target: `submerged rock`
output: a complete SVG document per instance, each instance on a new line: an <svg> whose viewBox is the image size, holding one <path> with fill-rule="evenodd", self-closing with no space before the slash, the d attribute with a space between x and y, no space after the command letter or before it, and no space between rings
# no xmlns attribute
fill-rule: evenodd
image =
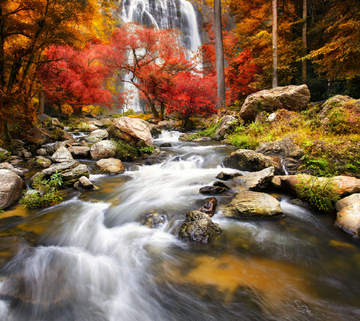
<svg viewBox="0 0 360 321"><path fill-rule="evenodd" d="M202 194L220 194L228 190L228 188L219 186L207 186L200 188L199 192Z"/></svg>
<svg viewBox="0 0 360 321"><path fill-rule="evenodd" d="M203 243L205 244L219 237L221 230L218 224L213 222L208 215L202 212L198 211L192 211L187 213L185 221L180 228L179 235L180 238L199 243Z"/></svg>
<svg viewBox="0 0 360 321"><path fill-rule="evenodd" d="M214 197L210 197L212 198L206 198L205 201L206 201L204 205L200 208L197 210L204 213L210 216L211 218L215 213L217 205L217 199Z"/></svg>
<svg viewBox="0 0 360 321"><path fill-rule="evenodd" d="M22 195L22 191L25 187L24 183L20 176L11 171L7 169L0 169L0 209L4 209L8 207L17 201Z"/></svg>
<svg viewBox="0 0 360 321"><path fill-rule="evenodd" d="M334 226L339 228L343 230L355 238L360 238L360 194L353 194L349 196L342 199L336 203L335 207L337 211L337 217Z"/></svg>
<svg viewBox="0 0 360 321"><path fill-rule="evenodd" d="M223 212L223 216L227 217L251 219L256 218L279 218L284 216L283 212L281 208L280 203L277 199L265 193L254 192L250 191L244 191L236 194L234 199L230 202Z"/></svg>

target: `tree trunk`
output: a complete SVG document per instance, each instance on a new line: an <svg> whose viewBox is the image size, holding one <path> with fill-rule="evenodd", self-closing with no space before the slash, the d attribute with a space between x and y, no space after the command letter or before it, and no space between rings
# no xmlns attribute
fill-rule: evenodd
<svg viewBox="0 0 360 321"><path fill-rule="evenodd" d="M9 126L8 121L5 121L4 124L4 130L3 134L4 140L4 145L7 149L12 150L13 147L12 146L13 142L9 131Z"/></svg>
<svg viewBox="0 0 360 321"><path fill-rule="evenodd" d="M273 57L273 70L272 87L274 88L278 86L278 79L277 70L278 58L277 37L277 0L272 0L272 33L273 37L272 41Z"/></svg>
<svg viewBox="0 0 360 321"><path fill-rule="evenodd" d="M303 0L303 14L302 18L303 18L302 38L302 42L304 50L304 55L308 54L307 53L307 0ZM302 62L302 78L304 83L306 82L307 76L307 62L305 58Z"/></svg>
<svg viewBox="0 0 360 321"><path fill-rule="evenodd" d="M221 4L221 0L214 0L214 18L215 40L216 60L217 82L217 90L219 102L219 106L225 106L225 84L224 63L224 51L223 47L222 26L222 18L221 20L222 13Z"/></svg>

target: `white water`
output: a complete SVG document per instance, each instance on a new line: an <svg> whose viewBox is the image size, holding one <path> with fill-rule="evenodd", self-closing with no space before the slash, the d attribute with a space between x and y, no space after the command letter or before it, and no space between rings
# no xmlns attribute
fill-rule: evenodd
<svg viewBox="0 0 360 321"><path fill-rule="evenodd" d="M196 15L193 5L189 1L183 0L178 1L172 0L159 0L155 1L147 0L125 0L123 3L121 18L123 22L138 22L143 25L149 26L153 26L158 29L163 29L174 28L180 30L183 44L191 51L196 51L201 44ZM130 83L124 82L124 88L125 92L130 91L132 94L123 110L132 109L136 112L142 111L139 96L136 87ZM127 74L125 80L129 80L131 75Z"/></svg>

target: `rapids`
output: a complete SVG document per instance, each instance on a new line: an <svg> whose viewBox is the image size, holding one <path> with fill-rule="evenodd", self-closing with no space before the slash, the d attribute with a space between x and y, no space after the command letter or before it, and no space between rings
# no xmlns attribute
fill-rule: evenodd
<svg viewBox="0 0 360 321"><path fill-rule="evenodd" d="M219 206L213 220L218 223L223 231L220 241L206 246L191 245L177 239L177 231L187 211L201 207L206 196L199 194L199 188L213 183L219 171L236 172L221 166L222 159L231 152L225 146L212 143L178 142L179 132L165 132L155 143L171 142L173 147L163 148L171 155L163 163L149 166L135 166L129 163L124 174L115 176L91 175L91 180L102 189L81 193L68 189L64 203L46 209L27 211L17 206L6 214L19 215L9 228L36 233L36 246L31 246L20 237L8 236L0 237L0 320L9 321L106 321L121 321L248 320L360 320L360 254L359 245L332 227L334 216L309 211L290 202L290 196L271 193L279 198L286 217L276 221L227 219L221 216L222 210L231 197L231 192L218 198ZM139 215L152 210L167 212L167 221L156 230L139 225ZM93 167L93 161L86 161L87 166Z"/></svg>

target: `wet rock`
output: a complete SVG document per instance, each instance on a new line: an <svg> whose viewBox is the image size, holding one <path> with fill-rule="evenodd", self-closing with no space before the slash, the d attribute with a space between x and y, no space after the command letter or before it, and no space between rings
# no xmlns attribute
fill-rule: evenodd
<svg viewBox="0 0 360 321"><path fill-rule="evenodd" d="M157 228L163 225L166 221L167 217L166 213L152 212L149 212L142 214L140 218L140 224L146 226L150 228Z"/></svg>
<svg viewBox="0 0 360 321"><path fill-rule="evenodd" d="M217 223L212 222L211 218L206 214L202 212L198 211L194 211L187 213L185 221L180 228L179 234L179 238L188 240L194 242L206 244L218 238L221 233L221 229Z"/></svg>
<svg viewBox="0 0 360 321"><path fill-rule="evenodd" d="M138 119L147 126L153 138L157 138L161 133L161 129L159 129L157 125L141 119Z"/></svg>
<svg viewBox="0 0 360 321"><path fill-rule="evenodd" d="M89 143L96 143L101 141L107 138L108 138L109 134L107 130L105 129L98 129L94 131L90 133L92 134L85 137L85 141Z"/></svg>
<svg viewBox="0 0 360 321"><path fill-rule="evenodd" d="M48 156L47 150L45 148L41 148L37 150L36 149L36 154L40 156Z"/></svg>
<svg viewBox="0 0 360 321"><path fill-rule="evenodd" d="M286 170L288 175L296 175L298 172L299 174L299 169L301 164L300 161L292 158L284 158L282 161L282 163Z"/></svg>
<svg viewBox="0 0 360 321"><path fill-rule="evenodd" d="M52 156L52 161L55 162L61 163L62 162L67 162L73 160L73 158L71 154L65 146L60 146Z"/></svg>
<svg viewBox="0 0 360 321"><path fill-rule="evenodd" d="M75 182L79 180L80 177L84 176L89 177L90 174L87 166L83 164L80 164L75 167L61 172L60 174L63 180L63 185L66 186L73 186Z"/></svg>
<svg viewBox="0 0 360 321"><path fill-rule="evenodd" d="M221 181L215 181L213 184L213 186L218 187L222 187L226 189L226 190L230 190L231 188L230 186Z"/></svg>
<svg viewBox="0 0 360 321"><path fill-rule="evenodd" d="M90 150L91 158L94 159L98 159L107 158L115 156L115 151L117 147L116 143L112 141L106 140L99 142L92 145Z"/></svg>
<svg viewBox="0 0 360 321"><path fill-rule="evenodd" d="M4 209L15 203L22 195L22 190L26 187L21 177L10 170L6 169L0 169L0 209Z"/></svg>
<svg viewBox="0 0 360 321"><path fill-rule="evenodd" d="M217 207L217 199L214 197L210 197L212 198L207 198L205 199L205 203L202 207L197 210L201 212L202 212L210 216L211 217L214 215Z"/></svg>
<svg viewBox="0 0 360 321"><path fill-rule="evenodd" d="M14 156L10 156L9 158L9 162L12 166L16 166L23 162L23 159L21 157L13 155Z"/></svg>
<svg viewBox="0 0 360 321"><path fill-rule="evenodd" d="M96 166L98 167L101 172L107 172L105 173L115 174L124 173L125 169L124 165L122 163L119 159L109 158L107 159L102 159L96 162Z"/></svg>
<svg viewBox="0 0 360 321"><path fill-rule="evenodd" d="M274 177L275 169L274 167L270 167L265 169L258 172L254 172L246 174L246 175L234 178L232 181L237 185L243 186L249 190L254 191L260 191L266 189L269 185L273 177ZM236 185L233 189L237 189Z"/></svg>
<svg viewBox="0 0 360 321"><path fill-rule="evenodd" d="M133 142L140 146L152 146L153 143L151 134L148 128L144 123L139 120L135 118L125 117L121 117L116 119L112 125L108 129L109 137L122 140L126 142Z"/></svg>
<svg viewBox="0 0 360 321"><path fill-rule="evenodd" d="M331 178L323 177L315 177L310 175L302 174L297 175L274 176L272 180L272 184L276 187L292 194L298 197L300 196L299 190L297 184L304 182L309 184L317 182L322 183L327 183L331 182L332 188L335 193L342 197L356 193L360 193L360 179L356 179L355 177L343 176L336 176Z"/></svg>
<svg viewBox="0 0 360 321"><path fill-rule="evenodd" d="M40 145L44 144L48 141L47 136L43 133L46 132L45 129L41 129L36 127L32 129L31 129L26 137L26 140L28 144Z"/></svg>
<svg viewBox="0 0 360 321"><path fill-rule="evenodd" d="M191 140L194 142L207 142L212 140L212 138L210 137L200 137L202 138L198 138Z"/></svg>
<svg viewBox="0 0 360 321"><path fill-rule="evenodd" d="M68 150L74 158L89 158L90 156L90 147L82 146L70 146L68 149Z"/></svg>
<svg viewBox="0 0 360 321"><path fill-rule="evenodd" d="M217 129L214 135L214 139L218 141L219 141L225 138L233 129L234 128L239 125L239 122L237 118L231 115L225 115L220 121Z"/></svg>
<svg viewBox="0 0 360 321"><path fill-rule="evenodd" d="M36 156L35 158L30 161L29 162L30 165L34 167L42 168L46 168L50 167L52 163L51 160L42 156Z"/></svg>
<svg viewBox="0 0 360 321"><path fill-rule="evenodd" d="M51 124L56 127L63 129L64 129L64 126L61 124L57 118L51 118Z"/></svg>
<svg viewBox="0 0 360 321"><path fill-rule="evenodd" d="M236 194L234 199L230 202L223 212L223 216L227 217L251 219L256 218L279 218L284 216L283 212L280 205L279 201L275 198L265 193L254 192L250 191L244 191Z"/></svg>
<svg viewBox="0 0 360 321"><path fill-rule="evenodd" d="M23 171L20 170L20 169L13 167L10 163L6 162L2 162L4 163L0 163L0 169L7 169L20 176L21 177L25 176L24 175Z"/></svg>
<svg viewBox="0 0 360 321"><path fill-rule="evenodd" d="M5 149L1 148L0 149L0 154L7 155L9 155L9 151Z"/></svg>
<svg viewBox="0 0 360 321"><path fill-rule="evenodd" d="M53 174L57 172L60 172L72 169L79 165L79 162L74 160L70 160L72 161L64 162L60 163L51 165L49 168L43 170L42 173L47 176L51 176Z"/></svg>
<svg viewBox="0 0 360 321"><path fill-rule="evenodd" d="M235 173L231 174L223 172L221 172L215 177L218 179L225 181L230 180L236 177L241 176L243 175L240 173Z"/></svg>
<svg viewBox="0 0 360 321"><path fill-rule="evenodd" d="M162 143L160 146L160 148L167 147L172 147L171 143Z"/></svg>
<svg viewBox="0 0 360 321"><path fill-rule="evenodd" d="M265 143L259 146L255 151L255 152L260 153L267 155L279 155L283 157L288 157L298 159L304 156L304 151L295 144L294 143L292 138L288 137L287 137L282 140L270 143Z"/></svg>
<svg viewBox="0 0 360 321"><path fill-rule="evenodd" d="M310 101L310 92L305 84L299 86L289 85L291 86L278 87L268 90L263 90L250 95L246 99L242 106L239 114L241 118L247 121L254 121L258 112L264 111L271 113L279 109L285 109L293 111L299 111L305 109Z"/></svg>
<svg viewBox="0 0 360 321"><path fill-rule="evenodd" d="M199 192L202 194L207 194L211 195L216 194L220 194L228 190L228 189L224 187L214 186L207 186L200 188Z"/></svg>
<svg viewBox="0 0 360 321"><path fill-rule="evenodd" d="M83 189L87 190L94 189L99 189L85 176L81 176L83 177L80 177L79 181L74 184L74 187L80 190Z"/></svg>
<svg viewBox="0 0 360 321"><path fill-rule="evenodd" d="M96 126L92 124L89 124L87 130L87 131L92 132L100 129Z"/></svg>
<svg viewBox="0 0 360 321"><path fill-rule="evenodd" d="M243 149L239 149L232 153L224 159L223 163L225 167L233 168L239 170L244 171L248 171L252 172L259 171L272 166L276 168L276 173L284 173L282 167L270 157L254 151L250 150Z"/></svg>
<svg viewBox="0 0 360 321"><path fill-rule="evenodd" d="M172 130L176 130L180 125L180 123L174 120L171 120L167 121L162 121L158 122L157 127L160 129Z"/></svg>
<svg viewBox="0 0 360 321"><path fill-rule="evenodd" d="M358 239L360 235L360 194L353 194L349 196L342 199L336 203L335 207L337 211L337 217L334 226L340 228L353 237Z"/></svg>

